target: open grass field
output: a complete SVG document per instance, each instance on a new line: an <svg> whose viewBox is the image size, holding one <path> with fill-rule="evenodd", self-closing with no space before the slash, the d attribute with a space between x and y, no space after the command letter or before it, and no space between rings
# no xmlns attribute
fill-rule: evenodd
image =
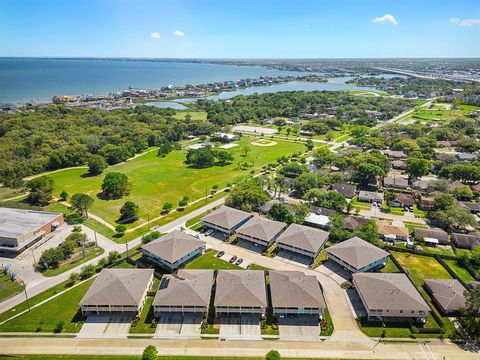
<svg viewBox="0 0 480 360"><path fill-rule="evenodd" d="M94 280L91 279L71 289L57 297L49 301L14 319L0 326L0 332L77 332L80 330L82 323L79 313L79 303L82 298Z"/></svg>
<svg viewBox="0 0 480 360"><path fill-rule="evenodd" d="M24 191L20 189L16 189L6 188L2 186L0 186L0 201L2 201L19 196L23 195L26 193Z"/></svg>
<svg viewBox="0 0 480 360"><path fill-rule="evenodd" d="M187 110L176 110L176 114L173 116L175 119L184 120L186 115L190 115L193 121L194 120L206 120L207 118L207 113L203 111Z"/></svg>
<svg viewBox="0 0 480 360"><path fill-rule="evenodd" d="M104 174L97 176L88 176L85 168L68 169L50 174L55 182L54 195L58 196L62 190L66 190L70 195L79 192L88 194L95 199L91 212L112 224L118 219L120 207L128 200L133 200L139 205L141 221L146 221L149 211L150 219L158 216L164 203L170 202L176 205L183 196L188 195L191 201L205 196L205 190L210 191L213 185L218 185L221 189L241 176L248 175L251 170L259 170L264 165L274 161L282 155L290 155L297 152L303 152L305 148L304 144L278 140L276 145L267 147L255 146L251 144L256 139L244 136L238 142L240 146L227 150L233 154L235 159L232 164L225 166L216 166L205 169L193 169L184 164L186 150L176 150L164 157L158 157L155 150L124 163L109 167ZM97 197L101 190L101 186L105 173L112 171L121 172L128 176L132 184L132 189L129 195L117 200L102 200ZM251 165L246 171L238 168L238 162L246 162ZM242 157L242 149L246 146L251 150L246 157Z"/></svg>
<svg viewBox="0 0 480 360"><path fill-rule="evenodd" d="M401 252L396 252L392 251L392 254L395 258L409 274L413 282L418 286L423 285L423 279L451 279L450 275L444 267L433 257L424 256Z"/></svg>
<svg viewBox="0 0 480 360"><path fill-rule="evenodd" d="M475 280L472 275L455 260L446 260L445 258L444 262L445 261L450 269L460 278L465 282L468 283Z"/></svg>
<svg viewBox="0 0 480 360"><path fill-rule="evenodd" d="M184 267L187 269L203 269L224 270L241 270L241 267L223 260L216 257L217 251L210 250L210 251L207 250L203 255L197 258L189 263Z"/></svg>
<svg viewBox="0 0 480 360"><path fill-rule="evenodd" d="M6 275L2 272L0 272L0 301L1 301L17 294L23 291L23 286L17 282L16 281L12 281L9 275Z"/></svg>

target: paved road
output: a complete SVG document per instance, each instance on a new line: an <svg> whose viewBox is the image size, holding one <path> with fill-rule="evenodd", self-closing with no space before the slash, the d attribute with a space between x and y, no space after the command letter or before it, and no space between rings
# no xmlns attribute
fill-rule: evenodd
<svg viewBox="0 0 480 360"><path fill-rule="evenodd" d="M448 342L435 341L426 345L414 343L382 343L377 345L349 341L335 342L330 340L310 342L268 341L264 340L256 341L226 341L188 340L124 339L89 339L65 338L60 341L54 338L1 338L0 343L1 352L5 354L47 354L104 355L140 355L145 347L149 345L155 345L160 355L171 356L248 356L263 357L269 350L277 350L285 357L310 358L377 359L401 359L438 360L442 359L455 360L478 360L480 354L466 351Z"/></svg>

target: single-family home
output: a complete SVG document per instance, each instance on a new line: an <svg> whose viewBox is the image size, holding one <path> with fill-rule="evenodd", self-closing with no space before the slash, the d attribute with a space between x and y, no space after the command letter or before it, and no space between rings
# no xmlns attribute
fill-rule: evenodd
<svg viewBox="0 0 480 360"><path fill-rule="evenodd" d="M257 207L256 209L259 213L264 214L268 214L273 205L282 203L280 200L276 199L272 199Z"/></svg>
<svg viewBox="0 0 480 360"><path fill-rule="evenodd" d="M369 219L361 217L357 217L349 216L348 215L343 217L343 221L345 226L348 230L355 230L360 227L361 227L367 223L368 223Z"/></svg>
<svg viewBox="0 0 480 360"><path fill-rule="evenodd" d="M393 321L400 321L405 322L409 321L424 322L430 312L430 308L421 295L405 274L401 273L355 273L352 281L355 288L367 313L369 320Z"/></svg>
<svg viewBox="0 0 480 360"><path fill-rule="evenodd" d="M295 315L306 314L321 315L326 307L321 288L316 276L312 275L308 275L301 271L269 271L271 302L274 316Z"/></svg>
<svg viewBox="0 0 480 360"><path fill-rule="evenodd" d="M409 236L409 232L407 228L390 224L387 220L378 220L377 225L378 233L381 238L388 242L395 241L404 241L408 240Z"/></svg>
<svg viewBox="0 0 480 360"><path fill-rule="evenodd" d="M326 249L328 259L333 261L352 273L365 272L380 268L386 265L389 255L389 253L369 243L358 237L354 237L352 238L338 243Z"/></svg>
<svg viewBox="0 0 480 360"><path fill-rule="evenodd" d="M216 286L214 304L216 314L230 313L243 314L241 313L252 314L264 314L267 307L267 299L264 272L259 270L219 270L216 279Z"/></svg>
<svg viewBox="0 0 480 360"><path fill-rule="evenodd" d="M150 261L170 271L177 269L192 259L202 254L206 247L206 243L205 242L183 232L178 230L175 230L157 239L142 246L141 250L144 256Z"/></svg>
<svg viewBox="0 0 480 360"><path fill-rule="evenodd" d="M480 214L480 205L479 203L471 202L459 201L458 204L460 208L466 209L472 213L477 215Z"/></svg>
<svg viewBox="0 0 480 360"><path fill-rule="evenodd" d="M449 245L450 243L448 233L443 230L439 228L421 229L423 228L415 228L414 233L415 240L432 244L436 243L442 245Z"/></svg>
<svg viewBox="0 0 480 360"><path fill-rule="evenodd" d="M443 314L449 316L457 314L461 308L465 306L466 299L464 294L467 289L456 279L424 279L424 286L432 299L437 305L439 307Z"/></svg>
<svg viewBox="0 0 480 360"><path fill-rule="evenodd" d="M399 193L394 197L394 199L389 202L389 205L395 207L407 207L415 205L415 201L411 194Z"/></svg>
<svg viewBox="0 0 480 360"><path fill-rule="evenodd" d="M402 151L387 150L386 153L389 158L396 159L407 159L408 157L409 156Z"/></svg>
<svg viewBox="0 0 480 360"><path fill-rule="evenodd" d="M425 197L421 197L419 201L419 206L418 204L419 209L424 210L432 210L434 207L434 199Z"/></svg>
<svg viewBox="0 0 480 360"><path fill-rule="evenodd" d="M365 202L373 203L382 204L384 199L384 194L382 193L370 191L360 191L358 197L358 201Z"/></svg>
<svg viewBox="0 0 480 360"><path fill-rule="evenodd" d="M252 216L251 214L231 207L226 206L222 206L221 208L203 217L202 220L203 224L207 227L214 230L219 231L227 236L231 236L237 229L248 221Z"/></svg>
<svg viewBox="0 0 480 360"><path fill-rule="evenodd" d="M457 161L471 161L477 159L477 155L469 153L460 153L456 154Z"/></svg>
<svg viewBox="0 0 480 360"><path fill-rule="evenodd" d="M354 185L345 183L334 183L332 186L332 190L342 194L346 197L344 198L350 199L354 197L358 188Z"/></svg>
<svg viewBox="0 0 480 360"><path fill-rule="evenodd" d="M456 248L474 250L472 249L476 246L480 246L480 233L471 233L467 234L453 233L452 236L452 241Z"/></svg>
<svg viewBox="0 0 480 360"><path fill-rule="evenodd" d="M383 186L386 188L407 189L409 186L408 180L400 176L397 176L393 175L395 176L389 176L384 178L383 182Z"/></svg>
<svg viewBox="0 0 480 360"><path fill-rule="evenodd" d="M303 223L304 224L308 226L315 227L321 229L328 229L331 225L331 220L329 216L310 212L304 220Z"/></svg>
<svg viewBox="0 0 480 360"><path fill-rule="evenodd" d="M175 274L169 274L163 275L157 292L153 301L154 312L154 316L158 318L163 313L193 313L202 315L207 313L209 305L213 282L214 270L191 270L181 269Z"/></svg>
<svg viewBox="0 0 480 360"><path fill-rule="evenodd" d="M428 190L428 188L429 182L424 180L418 179L414 181L413 181L411 185L411 188L420 192L427 192Z"/></svg>
<svg viewBox="0 0 480 360"><path fill-rule="evenodd" d="M406 169L407 165L405 161L401 160L394 160L392 163L392 165L393 169L402 170Z"/></svg>
<svg viewBox="0 0 480 360"><path fill-rule="evenodd" d="M153 269L119 269L103 269L96 278L80 302L80 306L82 315L97 314L116 314L121 313L135 315L140 313L145 301L148 291L153 283L154 273Z"/></svg>
<svg viewBox="0 0 480 360"><path fill-rule="evenodd" d="M260 216L254 216L246 223L237 229L236 233L237 239L245 241L250 242L257 245L257 246L268 247L278 238L280 234L287 225L285 223L271 220Z"/></svg>
<svg viewBox="0 0 480 360"><path fill-rule="evenodd" d="M290 252L308 257L313 261L324 247L329 237L329 233L322 230L296 224L291 224L276 240L279 250Z"/></svg>

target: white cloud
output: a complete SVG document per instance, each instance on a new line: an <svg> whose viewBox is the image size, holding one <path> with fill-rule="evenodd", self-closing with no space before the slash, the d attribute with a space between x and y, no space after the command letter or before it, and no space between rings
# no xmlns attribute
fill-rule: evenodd
<svg viewBox="0 0 480 360"><path fill-rule="evenodd" d="M161 37L160 33L156 32L152 32L151 34L150 32L150 37L154 39L159 39Z"/></svg>
<svg viewBox="0 0 480 360"><path fill-rule="evenodd" d="M467 27L476 25L480 25L480 18L476 19L464 19L453 18L449 19L449 22L457 25Z"/></svg>
<svg viewBox="0 0 480 360"><path fill-rule="evenodd" d="M174 35L179 36L184 36L185 34L184 32L179 30L175 30L173 33Z"/></svg>
<svg viewBox="0 0 480 360"><path fill-rule="evenodd" d="M394 25L397 25L398 23L394 16L390 14L385 14L384 16L380 17L376 17L373 19L372 20L373 23L382 23Z"/></svg>

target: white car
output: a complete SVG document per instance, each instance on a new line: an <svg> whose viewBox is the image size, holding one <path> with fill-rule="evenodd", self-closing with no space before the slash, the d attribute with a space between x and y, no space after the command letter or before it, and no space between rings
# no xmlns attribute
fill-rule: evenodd
<svg viewBox="0 0 480 360"><path fill-rule="evenodd" d="M205 232L206 237L207 236L211 236L209 235L213 234L214 230L211 229Z"/></svg>

